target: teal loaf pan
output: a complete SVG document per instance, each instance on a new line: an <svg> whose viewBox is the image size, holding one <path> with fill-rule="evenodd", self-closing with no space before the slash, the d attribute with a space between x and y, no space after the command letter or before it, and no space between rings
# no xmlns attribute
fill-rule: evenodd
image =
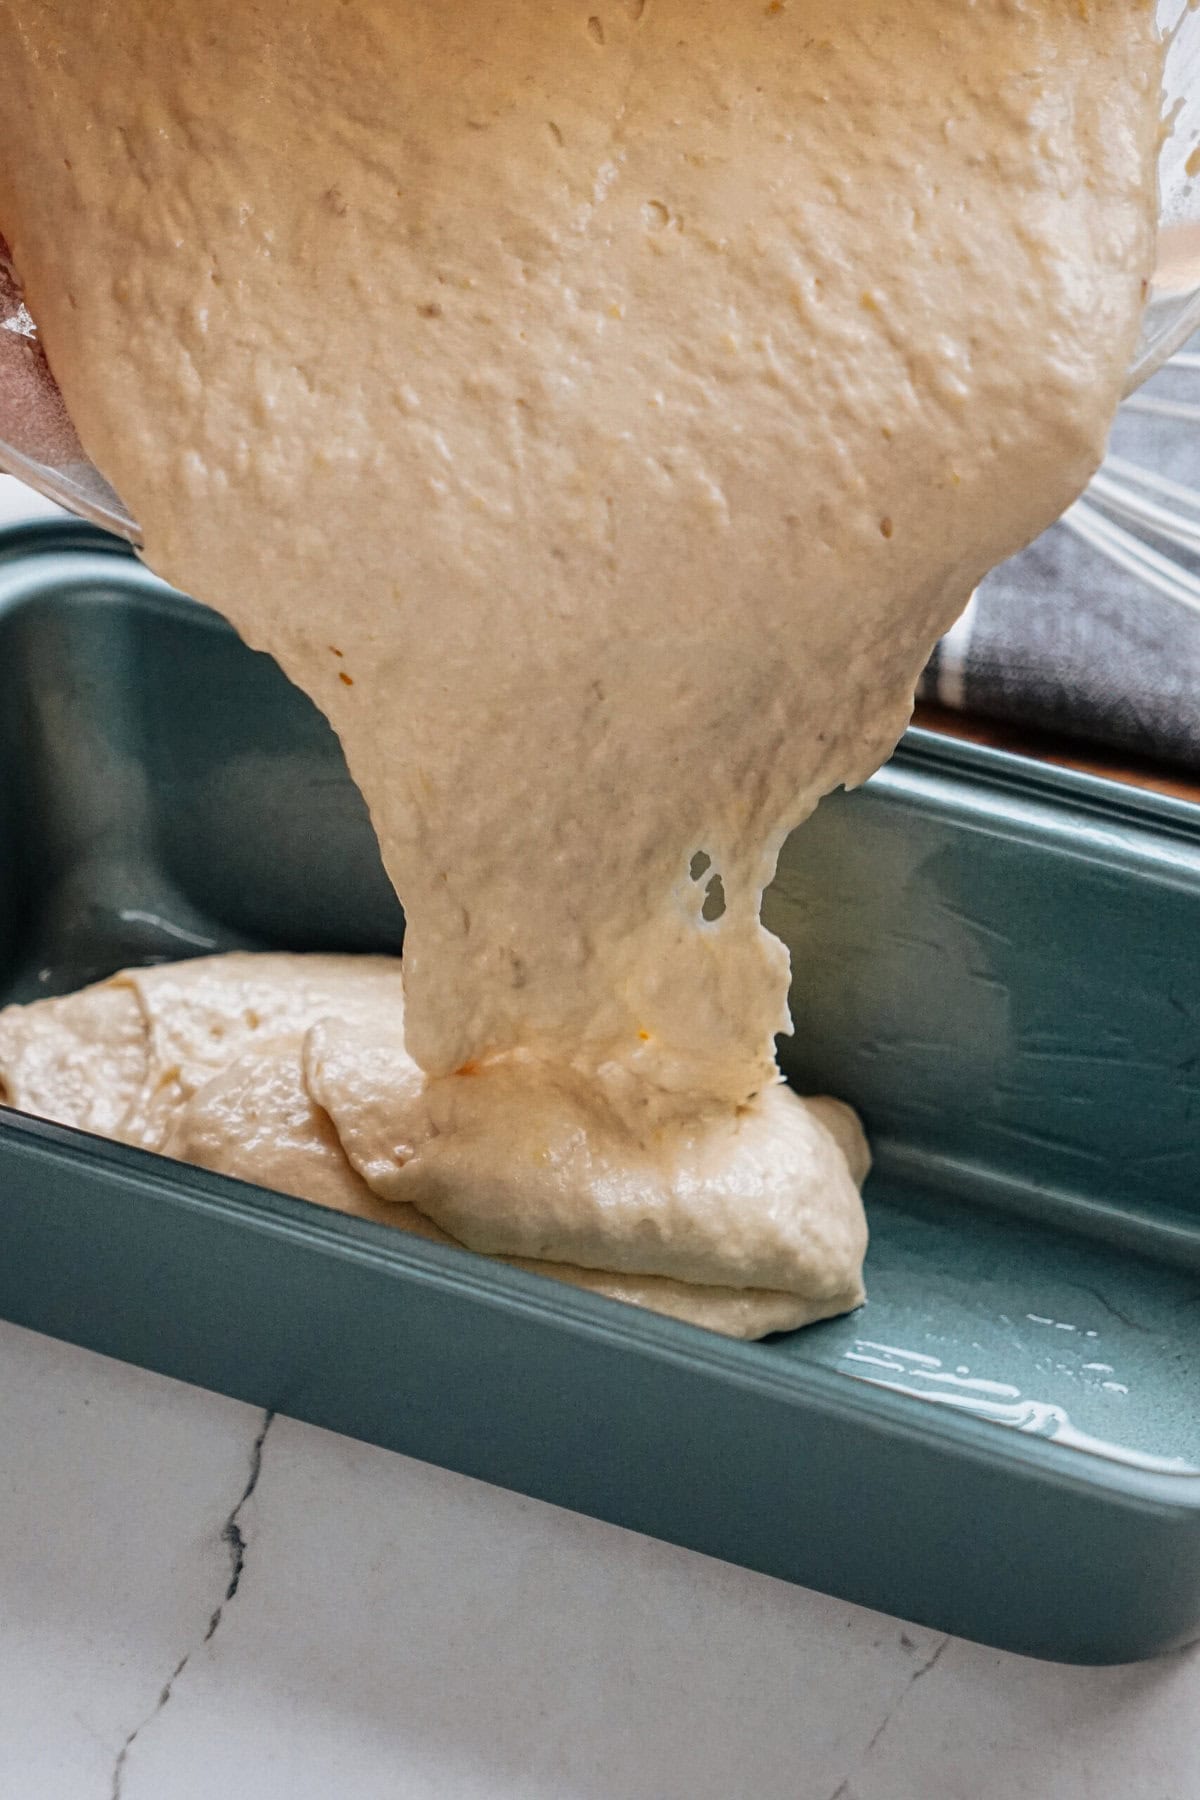
<svg viewBox="0 0 1200 1800"><path fill-rule="evenodd" d="M1041 1657L1101 1663L1142 1657L1188 1641L1200 1625L1200 810L916 733L861 793L833 798L789 845L767 912L795 953L797 1039L783 1048L789 1076L857 1104L875 1143L867 1306L854 1316L761 1344L737 1344L318 1208L0 1110L0 1313L20 1323L304 1419L936 1627ZM0 999L64 991L127 963L238 946L395 950L403 924L331 732L267 659L247 651L213 615L167 591L112 541L68 523L0 535Z"/></svg>

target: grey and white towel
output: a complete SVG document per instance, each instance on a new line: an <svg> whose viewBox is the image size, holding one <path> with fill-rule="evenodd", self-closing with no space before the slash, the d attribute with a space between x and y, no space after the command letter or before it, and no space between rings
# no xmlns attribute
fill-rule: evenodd
<svg viewBox="0 0 1200 1800"><path fill-rule="evenodd" d="M958 710L1041 729L1200 769L1200 339L1121 408L1104 468L1083 499L1059 524L984 580L965 613L936 649L919 687L920 697Z"/></svg>

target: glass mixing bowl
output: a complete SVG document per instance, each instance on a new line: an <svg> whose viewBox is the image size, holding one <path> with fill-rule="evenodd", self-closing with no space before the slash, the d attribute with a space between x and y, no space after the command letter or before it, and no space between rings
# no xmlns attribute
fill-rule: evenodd
<svg viewBox="0 0 1200 1800"><path fill-rule="evenodd" d="M1200 12L1194 11L1193 0L1158 0L1158 18L1168 42L1165 77L1165 117L1171 128L1165 135L1159 166L1160 209L1157 268L1144 316L1139 346L1130 369L1127 392L1142 384L1200 325L1200 183L1197 179L1200 141Z"/></svg>
<svg viewBox="0 0 1200 1800"><path fill-rule="evenodd" d="M1158 0L1159 22L1169 42L1165 84L1166 117L1173 128L1166 134L1161 155L1159 261L1145 311L1140 341L1129 372L1128 391L1144 382L1200 324L1200 107L1200 11L1193 11L1191 0ZM77 514L137 543L140 530L118 497L82 451L37 339L36 328L25 306L3 241L0 237L0 468Z"/></svg>

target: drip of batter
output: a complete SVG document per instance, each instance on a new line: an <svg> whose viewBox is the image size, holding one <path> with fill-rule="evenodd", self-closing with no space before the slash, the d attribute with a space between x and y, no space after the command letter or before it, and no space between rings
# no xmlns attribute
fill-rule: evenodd
<svg viewBox="0 0 1200 1800"><path fill-rule="evenodd" d="M772 1038L787 1027L787 955L758 920L782 839L835 785L860 781L887 755L907 720L916 672L980 575L1064 510L1099 461L1152 265L1161 50L1146 0L913 0L901 9L882 0L458 0L303 0L284 10L178 0L167 28L154 0L5 0L0 221L83 445L144 527L146 560L271 652L335 723L407 912L404 1020L309 1022L301 1078L361 1179L478 1249L714 1288L771 1291L834 1310L857 1299L864 1235L843 1120L779 1088Z"/></svg>

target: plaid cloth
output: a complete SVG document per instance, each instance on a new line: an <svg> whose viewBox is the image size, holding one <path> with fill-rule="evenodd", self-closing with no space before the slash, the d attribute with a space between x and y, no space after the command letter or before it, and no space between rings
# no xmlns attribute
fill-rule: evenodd
<svg viewBox="0 0 1200 1800"><path fill-rule="evenodd" d="M1104 469L1079 508L984 580L964 614L934 651L918 690L920 697L955 709L1053 732L1200 769L1200 414L1200 339L1120 409ZM1145 507L1164 509L1194 529L1193 548L1178 541L1178 533L1145 516ZM1156 490L1137 479L1135 470L1148 470L1197 495L1194 510L1183 492Z"/></svg>

